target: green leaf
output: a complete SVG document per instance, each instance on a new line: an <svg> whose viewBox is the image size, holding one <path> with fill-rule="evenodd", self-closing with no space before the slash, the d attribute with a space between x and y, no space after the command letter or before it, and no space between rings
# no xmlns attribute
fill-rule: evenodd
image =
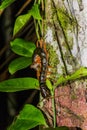
<svg viewBox="0 0 87 130"><path fill-rule="evenodd" d="M19 78L11 79L0 82L0 91L3 92L13 92L25 90L32 89L39 89L39 83L37 79L31 78L26 78L28 77L24 78Z"/></svg>
<svg viewBox="0 0 87 130"><path fill-rule="evenodd" d="M13 35L14 35L21 29L22 29L29 20L32 15L34 19L41 20L42 19L40 14L39 5L37 4L36 3L28 13L17 17L14 27Z"/></svg>
<svg viewBox="0 0 87 130"><path fill-rule="evenodd" d="M19 38L18 38L13 41L11 41L11 47L12 51L19 55L27 57L32 57L33 51L34 51L36 47L34 43L33 42L29 42Z"/></svg>
<svg viewBox="0 0 87 130"><path fill-rule="evenodd" d="M21 58L18 58L12 61L9 66L9 71L12 75L13 74L17 71L25 68L32 64L32 58L23 57L19 57Z"/></svg>
<svg viewBox="0 0 87 130"><path fill-rule="evenodd" d="M24 26L28 21L30 19L31 15L30 13L22 15L21 15L17 17L14 27L13 35L14 35L21 29L23 28L21 27L25 27Z"/></svg>
<svg viewBox="0 0 87 130"><path fill-rule="evenodd" d="M46 125L46 122L44 117L41 111L32 105L26 104L23 109L17 117L17 118L13 123L8 129L9 130L28 130L35 127L35 126L40 125Z"/></svg>
<svg viewBox="0 0 87 130"><path fill-rule="evenodd" d="M79 69L74 72L74 73L70 75L62 76L59 78L58 79L56 83L55 82L55 86L58 86L60 84L67 83L69 81L73 81L84 77L87 76L87 68L81 67Z"/></svg>
<svg viewBox="0 0 87 130"><path fill-rule="evenodd" d="M40 14L39 4L38 6L38 4L34 4L32 8L29 12L29 14L31 14L32 15L34 19L41 20L42 20L42 18Z"/></svg>
<svg viewBox="0 0 87 130"><path fill-rule="evenodd" d="M70 76L70 80L73 80L81 78L87 76L87 68L81 67L77 70L77 71Z"/></svg>
<svg viewBox="0 0 87 130"><path fill-rule="evenodd" d="M0 6L0 12L1 12L7 7L15 1L16 0L3 0Z"/></svg>
<svg viewBox="0 0 87 130"><path fill-rule="evenodd" d="M53 87L51 81L48 79L46 79L46 84L49 89L49 90L53 90Z"/></svg>

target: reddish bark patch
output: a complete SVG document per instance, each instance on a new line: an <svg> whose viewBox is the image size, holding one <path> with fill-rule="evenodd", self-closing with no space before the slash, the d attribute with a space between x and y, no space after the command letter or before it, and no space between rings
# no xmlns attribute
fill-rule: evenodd
<svg viewBox="0 0 87 130"><path fill-rule="evenodd" d="M72 87L71 89L70 86L65 86L61 87L63 86L56 88L55 93L55 100L56 112L56 116L57 126L62 126L75 127L79 127L84 130L87 130L87 110L86 93L86 89L81 86L77 88ZM53 118L52 103L51 104L52 100L53 99L47 99L49 100L45 100L43 107L43 111L48 115L48 113L51 120L52 118L52 121L50 121L50 126L52 126L53 121L52 116ZM48 119L49 121L49 118Z"/></svg>

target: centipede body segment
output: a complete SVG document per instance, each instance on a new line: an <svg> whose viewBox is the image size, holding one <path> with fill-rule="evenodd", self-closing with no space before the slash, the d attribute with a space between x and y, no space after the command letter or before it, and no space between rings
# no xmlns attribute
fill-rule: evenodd
<svg viewBox="0 0 87 130"><path fill-rule="evenodd" d="M33 57L33 64L30 66L33 68L37 71L37 77L40 83L40 88L42 96L45 98L50 96L50 91L46 85L46 79L48 68L48 58L46 48L45 42L41 39L41 40L37 42L37 46L34 52Z"/></svg>

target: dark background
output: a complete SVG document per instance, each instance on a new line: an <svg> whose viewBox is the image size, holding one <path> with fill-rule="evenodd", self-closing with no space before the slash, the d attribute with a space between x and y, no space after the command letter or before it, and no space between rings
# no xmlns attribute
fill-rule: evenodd
<svg viewBox="0 0 87 130"><path fill-rule="evenodd" d="M0 17L0 82L5 80L7 79L21 77L32 77L36 78L36 72L32 69L29 67L25 69L19 71L14 74L16 75L10 75L8 71L8 66L10 62L14 59L18 57L18 56L11 51L10 46L10 41L14 39L15 38L22 38L26 40L36 42L37 39L34 26L33 18L30 19L24 28L20 31L13 37L13 30L15 21L18 15L19 11L23 6L26 2L28 0L18 0L12 4L4 10L4 11ZM0 130L6 130L8 125L12 122L13 118L17 115L24 105L25 103L29 103L34 105L36 106L38 102L39 94L40 93L36 90L27 90L29 91L24 91L13 93L6 93L0 92ZM32 7L34 0L31 0L31 1L26 7L20 14L21 15L27 13L28 10Z"/></svg>

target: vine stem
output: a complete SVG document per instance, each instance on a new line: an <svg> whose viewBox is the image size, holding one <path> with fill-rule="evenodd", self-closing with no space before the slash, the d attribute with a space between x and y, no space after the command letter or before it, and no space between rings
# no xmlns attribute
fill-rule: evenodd
<svg viewBox="0 0 87 130"><path fill-rule="evenodd" d="M25 9L32 0L27 0L20 9L16 15L16 17L21 14L24 9Z"/></svg>
<svg viewBox="0 0 87 130"><path fill-rule="evenodd" d="M53 109L53 127L55 128L56 127L56 108L55 108L55 98L52 98L52 109ZM54 88L53 91L51 91L51 95L52 95L52 97L54 97ZM54 87L55 88L55 87Z"/></svg>
<svg viewBox="0 0 87 130"><path fill-rule="evenodd" d="M39 32L38 26L38 24L35 19L34 22L36 33L38 39L40 39L40 36L38 30Z"/></svg>

